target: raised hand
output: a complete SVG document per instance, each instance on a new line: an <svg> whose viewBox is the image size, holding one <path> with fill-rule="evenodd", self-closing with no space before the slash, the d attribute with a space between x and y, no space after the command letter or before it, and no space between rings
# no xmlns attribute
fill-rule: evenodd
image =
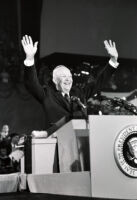
<svg viewBox="0 0 137 200"><path fill-rule="evenodd" d="M111 59L115 62L117 62L118 56L118 52L116 48L115 42L113 42L110 40L107 41L107 40L104 41L105 49L106 49L108 54L110 55Z"/></svg>
<svg viewBox="0 0 137 200"><path fill-rule="evenodd" d="M21 41L24 51L26 55L26 58L30 60L33 59L34 59L34 57L37 51L37 48L38 42L35 42L34 45L31 37L31 36L26 35L24 36L23 37Z"/></svg>

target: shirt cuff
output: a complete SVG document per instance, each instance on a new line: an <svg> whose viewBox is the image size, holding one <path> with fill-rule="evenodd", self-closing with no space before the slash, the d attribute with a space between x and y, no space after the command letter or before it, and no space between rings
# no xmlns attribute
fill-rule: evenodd
<svg viewBox="0 0 137 200"><path fill-rule="evenodd" d="M24 65L28 67L30 67L34 65L34 59L32 60L25 59L24 61Z"/></svg>
<svg viewBox="0 0 137 200"><path fill-rule="evenodd" d="M110 58L109 63L112 67L117 68L119 65L119 63L117 62L114 63Z"/></svg>

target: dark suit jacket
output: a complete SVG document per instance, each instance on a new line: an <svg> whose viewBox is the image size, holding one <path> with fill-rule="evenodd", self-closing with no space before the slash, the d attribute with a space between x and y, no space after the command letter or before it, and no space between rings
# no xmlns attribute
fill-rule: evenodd
<svg viewBox="0 0 137 200"><path fill-rule="evenodd" d="M80 108L76 102L72 108L72 104L68 103L66 100L59 91L57 91L54 84L48 85L44 88L41 86L38 80L36 71L35 66L31 66L33 67L25 67L25 82L26 86L31 93L43 106L45 111L47 127L45 127L46 129L50 127L54 124L59 120L65 116L72 117L72 113L77 112L81 109ZM108 64L104 67L104 68L100 73L95 83L90 84L92 83L86 85L85 88L72 87L71 91L70 92L70 96L74 96L79 97L81 101L85 104L86 103L88 99L101 90L102 85L106 82L115 70L115 69Z"/></svg>

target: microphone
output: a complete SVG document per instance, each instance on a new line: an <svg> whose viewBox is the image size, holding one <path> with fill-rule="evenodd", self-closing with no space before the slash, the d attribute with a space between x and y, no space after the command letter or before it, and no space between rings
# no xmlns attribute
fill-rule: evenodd
<svg viewBox="0 0 137 200"><path fill-rule="evenodd" d="M80 98L79 98L75 96L71 96L71 100L77 103L81 108L85 109L87 107L81 102Z"/></svg>

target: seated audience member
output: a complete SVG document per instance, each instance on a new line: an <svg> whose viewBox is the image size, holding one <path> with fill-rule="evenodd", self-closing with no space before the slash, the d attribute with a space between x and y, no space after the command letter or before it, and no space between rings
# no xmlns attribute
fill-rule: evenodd
<svg viewBox="0 0 137 200"><path fill-rule="evenodd" d="M20 160L24 155L24 153L22 149L18 144L20 139L20 137L18 133L13 133L11 134L10 135L10 141L8 145L9 158L11 159L14 170L15 171L20 171Z"/></svg>
<svg viewBox="0 0 137 200"><path fill-rule="evenodd" d="M15 133L11 133L13 134L10 134L7 140L2 140L0 143L0 174L6 174L10 173L19 172L20 170L20 160L24 155L24 153L22 147L18 146L19 140L20 139L19 134Z"/></svg>
<svg viewBox="0 0 137 200"><path fill-rule="evenodd" d="M13 171L11 159L10 160L9 155L7 143L8 142L2 141L0 143L0 174L5 174L12 173Z"/></svg>
<svg viewBox="0 0 137 200"><path fill-rule="evenodd" d="M20 138L18 133L11 133L9 137L10 137L10 139L11 151L17 150L16 149L18 145L19 140Z"/></svg>
<svg viewBox="0 0 137 200"><path fill-rule="evenodd" d="M9 132L9 126L5 124L5 125L2 126L2 129L0 133L0 141L2 141L8 138Z"/></svg>
<svg viewBox="0 0 137 200"><path fill-rule="evenodd" d="M97 79L95 83L89 83L83 88L72 87L73 81L72 75L70 70L66 66L62 65L57 66L53 71L52 84L48 85L43 88L40 84L37 77L34 58L37 51L38 42L33 43L32 38L26 34L22 39L22 44L26 57L24 61L25 75L24 77L26 86L32 94L43 106L46 116L48 123L46 129L50 128L63 118L66 117L70 119L78 115L77 113L83 114L83 111L86 106L87 100L92 96L96 95L100 91L102 86L112 75L116 69L119 64L117 61L118 57L118 53L116 47L115 42L105 40L104 42L105 48L110 56L110 60L107 64L99 74ZM45 135L50 136L49 132L46 132Z"/></svg>

